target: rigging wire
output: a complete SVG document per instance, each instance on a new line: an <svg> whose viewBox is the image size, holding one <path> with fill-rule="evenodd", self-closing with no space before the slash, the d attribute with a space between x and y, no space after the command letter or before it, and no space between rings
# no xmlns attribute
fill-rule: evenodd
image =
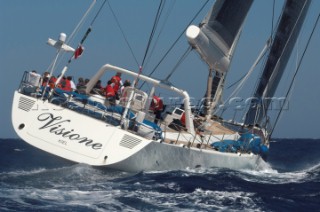
<svg viewBox="0 0 320 212"><path fill-rule="evenodd" d="M92 2L79 22L76 26L75 28L67 39L65 43L67 44L71 43L74 38L75 34L77 33L91 11L96 3L96 0L92 0L94 1ZM61 55L60 59L59 57L59 62L57 62L58 58L58 57L54 59L50 65L48 66L47 71L50 69L51 69L50 73L53 72L54 66L60 64L61 60L63 57L65 53L64 51ZM58 51L57 54L59 53Z"/></svg>
<svg viewBox="0 0 320 212"><path fill-rule="evenodd" d="M104 2L100 7L97 13L91 23L88 29L81 40L79 46L78 44L78 48L81 47L81 49L82 49L81 45L82 45L88 36L91 31L91 29L93 25L101 11L106 1L107 0L104 0ZM76 55L77 49L72 55L65 66L64 67L58 79L56 80L55 85L56 87L59 82L64 75L72 61L72 59L76 57ZM97 0L93 0L95 1L92 3L82 19L81 20L74 31L75 32L79 31L80 25L82 25L85 19L86 18L93 7L96 1ZM49 95L50 96L52 96L53 92L53 88ZM51 70L50 75L52 75L53 71L53 66L52 68L52 72ZM59 55L57 55L56 60L58 56ZM73 34L72 37L74 36ZM82 51L84 50L80 50ZM42 97L43 99L43 96Z"/></svg>
<svg viewBox="0 0 320 212"><path fill-rule="evenodd" d="M260 76L256 82L255 89L253 91L253 96L255 96L255 92L256 92L259 85L260 80L261 81L263 73L263 70L260 74ZM267 118L267 113L266 111L267 109L263 103L260 103L263 114L265 114L262 116ZM284 50L282 50L282 52L279 58L278 59L277 63L279 63L280 59L280 57L281 59L284 53ZM277 24L277 26L279 26L281 18L281 16L279 16ZM271 81L268 81L266 86L265 87L266 89L269 85L269 82ZM288 44L288 42L286 42L284 49L285 49ZM291 32L289 38L290 39L292 35L293 32ZM268 59L268 58L266 58L265 63L267 63ZM286 10L285 9L285 7L283 7L282 11ZM294 28L295 28L295 27L297 23L296 21ZM272 40L274 38L271 37ZM247 112L245 114L249 112L247 110ZM283 13L284 12L280 13L283 14ZM300 13L299 17L301 15ZM269 57L271 55L267 56ZM250 107L251 103L249 106ZM272 41L273 44L273 40ZM270 49L271 51L271 48ZM265 68L265 65L264 66Z"/></svg>
<svg viewBox="0 0 320 212"><path fill-rule="evenodd" d="M73 56L69 59L68 64L71 63L72 58L76 58L77 50L80 49L81 49L81 53L80 53L81 55L83 50L82 45L87 38L91 31L92 31L92 27L97 18L105 4L107 0L104 0L103 4L100 7L98 11L91 22L87 30L81 40L78 46L76 51L74 52Z"/></svg>
<svg viewBox="0 0 320 212"><path fill-rule="evenodd" d="M248 72L241 77L226 88L227 89L229 89L236 85L240 82L240 85L238 85L234 92L227 98L227 101L231 99L231 97L237 94L242 89L243 85L248 78L251 74L254 69L260 60L262 60L264 55L266 55L269 50L270 50L272 42L273 42L274 31L275 14L275 4L276 4L275 0L273 0L272 12L271 23L271 31L269 39L268 39L264 48L261 52L258 58L254 64ZM253 96L255 91L258 85L259 80L257 80L255 84L255 89L253 89ZM226 108L224 108L221 113L221 117L226 110ZM267 62L267 58L265 58L264 61L265 64ZM262 72L261 71L260 76L258 79L261 79ZM280 18L278 18L278 23L279 25Z"/></svg>
<svg viewBox="0 0 320 212"><path fill-rule="evenodd" d="M80 28L83 24L88 15L94 6L96 2L96 0L93 0L93 1L88 9L85 13L84 15L76 27L70 35L68 39L67 38L67 43L69 43L73 40L75 35L79 30Z"/></svg>
<svg viewBox="0 0 320 212"><path fill-rule="evenodd" d="M272 41L271 43L271 38L270 40L269 38L264 47L260 53L258 57L250 69L241 79L241 81L237 87L227 99L227 101L231 99L233 96L237 95L242 88L244 84L247 80L254 70L255 68L260 62L264 57L266 53L270 48ZM239 81L238 79L237 83ZM232 85L233 86L235 83Z"/></svg>
<svg viewBox="0 0 320 212"><path fill-rule="evenodd" d="M275 0L273 0L272 12L271 25L271 30L270 39L266 42L268 42L272 43L274 28L273 30L274 26L275 12ZM225 89L229 89L231 88L240 82L244 78L247 76L247 73L245 74L236 81L234 82Z"/></svg>
<svg viewBox="0 0 320 212"><path fill-rule="evenodd" d="M231 88L237 84L241 81L246 77L247 73L245 74L236 81L234 82L225 89L230 89Z"/></svg>
<svg viewBox="0 0 320 212"><path fill-rule="evenodd" d="M180 34L176 40L175 40L171 46L164 55L158 63L154 68L151 73L148 74L149 77L156 71L159 66L167 56L169 53L180 39L189 25L193 22L200 13L202 11L209 1L210 0L207 0L195 15L191 20ZM141 90L142 86L146 83L144 81L140 87Z"/></svg>
<svg viewBox="0 0 320 212"><path fill-rule="evenodd" d="M179 65L183 62L192 50L192 48L193 47L189 46L184 53L180 58L179 60L172 70L167 76L164 81L168 81L169 79L172 75L177 69Z"/></svg>
<svg viewBox="0 0 320 212"><path fill-rule="evenodd" d="M107 0L104 0L104 1L101 5L99 9L91 22L90 25L82 38L78 46L78 48L82 48L82 45L87 38L90 33L92 30L93 25L95 22L101 11L105 4ZM75 57L76 52L76 50L70 59L69 58L68 64L70 64L73 57Z"/></svg>
<svg viewBox="0 0 320 212"><path fill-rule="evenodd" d="M100 13L102 9L107 1L108 0L104 0L103 4L101 5L98 11L93 19L90 24L90 26L92 26L96 20Z"/></svg>
<svg viewBox="0 0 320 212"><path fill-rule="evenodd" d="M77 49L80 48L82 49L82 45L87 38L91 31L92 31L92 27L97 18L101 11L107 0L104 0L103 4L100 7L98 11L95 16L91 22L89 27L82 38L79 44ZM75 58L77 50L74 53L69 59L67 63L63 69L62 74L61 72L60 78L64 75L68 68L68 67L71 63L73 58ZM85 16L86 16L89 14L87 13L86 12ZM82 17L81 21L84 20ZM88 12L90 10L86 11ZM59 82L58 79L57 82Z"/></svg>
<svg viewBox="0 0 320 212"><path fill-rule="evenodd" d="M230 101L232 97L237 96L240 91L243 87L245 83L253 72L262 59L263 59L267 52L270 48L272 41L271 43L271 38L269 38L264 47L260 53L256 60L251 67L247 73L239 80L227 88L229 88L240 82L238 85L225 101L226 102ZM220 116L224 115L223 114L227 109L227 107L223 107L221 111ZM217 110L216 115L218 112Z"/></svg>
<svg viewBox="0 0 320 212"><path fill-rule="evenodd" d="M164 7L163 0L161 0L159 5L158 9L154 22L152 30L150 35L149 38L148 42L143 59L141 65L140 65L138 74L135 80L134 81L134 86L135 88L138 84L139 78L142 72L144 66L145 60L148 54L149 49L157 27L159 22L160 17L162 13Z"/></svg>
<svg viewBox="0 0 320 212"><path fill-rule="evenodd" d="M277 64L281 62L280 61L283 55L288 44L288 42L291 38L292 35L293 37L293 30L292 30L288 39L283 49L282 48L282 52L278 59ZM263 111L263 117L267 118L267 107L265 107L264 103L261 103ZM280 115L282 113L283 107L284 106L283 104L280 110L276 119L275 125ZM300 11L299 17L294 26L292 27L295 28L301 15L301 13ZM293 83L292 81L288 89L288 92L291 90ZM267 88L269 86L269 82L271 81L268 81L266 86L264 87ZM300 64L299 67L297 67L296 71L297 73L300 66ZM293 78L292 80L294 81L296 73L295 73ZM280 23L280 19L282 18L279 18L278 26ZM288 94L287 92L286 98L288 97L289 93ZM273 133L270 133L270 137L271 135ZM301 60L303 57L302 55ZM285 9L284 7L283 10ZM274 127L272 130L273 131ZM305 7L305 4L304 5ZM306 47L307 49L307 46ZM306 49L305 50L306 52Z"/></svg>
<svg viewBox="0 0 320 212"><path fill-rule="evenodd" d="M269 39L271 44L273 43L275 28L279 25L281 18L281 16L280 15L277 19L277 23L275 24L274 25L276 17L275 15L276 1L274 0L273 5L272 13L271 30L271 35ZM258 79L256 80L255 85L255 89L253 89L253 91L252 95L254 95L254 93L257 89L259 82L262 77L263 72L261 69L260 74L260 75ZM264 63L264 67L263 65L264 68L268 60L268 57L266 57L263 63ZM271 46L270 48L267 50L271 50ZM283 14L283 11L280 13ZM284 8L281 9L284 10Z"/></svg>
<svg viewBox="0 0 320 212"><path fill-rule="evenodd" d="M159 5L158 9L154 22L152 30L150 35L149 38L146 49L144 55L141 65L143 68L145 61L145 60L148 54L148 52L150 48L151 43L155 33L157 27L159 22L160 17L162 13L164 6L163 0L161 0Z"/></svg>
<svg viewBox="0 0 320 212"><path fill-rule="evenodd" d="M297 75L299 71L303 60L306 52L308 48L314 33L317 26L319 22L320 16L320 12L319 14L313 28L311 33L308 39L307 43L300 59L297 67L294 74L288 89L286 94L285 99L289 96L292 90L293 85L295 81ZM276 126L282 113L283 109L285 104L282 104L282 105L279 112L277 116L273 127L270 133L269 137L271 137L272 133L273 133Z"/></svg>
<svg viewBox="0 0 320 212"><path fill-rule="evenodd" d="M108 0L108 5L113 16L119 29L120 29L122 35L131 53L131 54L135 61L138 67L140 66L138 61L136 57L130 44L129 43L127 38L124 32L116 15L115 14L115 13L112 8L110 3L109 2Z"/></svg>
<svg viewBox="0 0 320 212"><path fill-rule="evenodd" d="M170 16L176 2L177 1L171 1L170 0L171 4L172 5L168 6L169 8L166 14L162 25L160 29L157 37L152 48L151 52L146 60L147 61L145 65L143 66L145 67L147 66L151 58L151 56L155 50L158 43L159 38L163 31L164 27L165 27L169 17Z"/></svg>
<svg viewBox="0 0 320 212"><path fill-rule="evenodd" d="M271 36L269 37L273 38L273 34L274 30L273 28L274 26L275 12L275 0L273 0L272 16L271 25Z"/></svg>
<svg viewBox="0 0 320 212"><path fill-rule="evenodd" d="M76 58L77 50L80 49L81 49L81 53L80 53L81 55L83 50L82 45L87 38L91 31L92 31L92 27L97 18L105 4L107 0L104 0L104 1L97 12L90 24L87 30L81 40L78 46L76 51L74 53L70 58L68 62L68 64L70 64L72 60L72 58Z"/></svg>
<svg viewBox="0 0 320 212"><path fill-rule="evenodd" d="M79 47L81 47L84 42L88 36L91 31L92 31L92 27L94 23L99 15L107 0L104 0L104 1L100 7L98 11L91 22L88 29L87 30L85 34L81 40L78 46Z"/></svg>

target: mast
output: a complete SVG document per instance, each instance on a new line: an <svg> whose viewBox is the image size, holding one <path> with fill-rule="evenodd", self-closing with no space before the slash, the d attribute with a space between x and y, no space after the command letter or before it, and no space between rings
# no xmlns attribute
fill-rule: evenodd
<svg viewBox="0 0 320 212"><path fill-rule="evenodd" d="M267 110L271 101L269 100L273 97L282 76L296 41L305 18L311 0L287 0L284 6L278 27L269 53L268 58L253 97L251 101L250 106L245 118L245 125L254 125L256 124L261 125L265 116L266 118Z"/></svg>
<svg viewBox="0 0 320 212"><path fill-rule="evenodd" d="M192 25L187 28L186 35L190 45L198 52L202 59L207 63L209 70L206 95L206 117L208 121L221 99L222 95L222 91L226 74L229 69L230 62L241 31L244 20L252 4L253 0L217 0L208 14L199 26Z"/></svg>

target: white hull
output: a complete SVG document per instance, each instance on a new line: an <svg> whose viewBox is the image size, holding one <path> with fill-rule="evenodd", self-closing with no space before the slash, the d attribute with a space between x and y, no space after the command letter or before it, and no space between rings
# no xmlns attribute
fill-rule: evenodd
<svg viewBox="0 0 320 212"><path fill-rule="evenodd" d="M206 168L217 167L234 169L238 170L243 169L248 169L252 170L257 169L262 161L257 155L249 154L239 155L231 153L223 153L216 151L201 150L196 148L191 148L181 147L163 143L152 142L137 153L118 163L109 166L116 169L131 171L156 170L176 170L180 169L205 167Z"/></svg>
<svg viewBox="0 0 320 212"><path fill-rule="evenodd" d="M15 92L12 110L12 120L14 129L21 138L30 144L40 149L69 160L80 163L83 163L95 166L104 166L121 170L128 171L159 170L170 170L201 167L222 167L234 169L256 169L261 161L260 156L252 154L223 153L216 151L204 149L183 147L178 145L163 143L147 139L109 124L103 121L89 117L71 110L60 107L51 103Z"/></svg>

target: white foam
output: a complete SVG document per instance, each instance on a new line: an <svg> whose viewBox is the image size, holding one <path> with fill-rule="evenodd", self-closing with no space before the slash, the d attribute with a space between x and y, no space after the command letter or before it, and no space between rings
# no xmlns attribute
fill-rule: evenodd
<svg viewBox="0 0 320 212"><path fill-rule="evenodd" d="M275 170L271 169L264 169L266 170L261 170L257 171L247 170L239 172L241 178L247 181L251 182L255 182L273 184L281 184L292 183L301 182L306 181L304 180L308 178L308 174L304 171L294 172L279 172Z"/></svg>
<svg viewBox="0 0 320 212"><path fill-rule="evenodd" d="M26 150L24 149L20 149L17 148L13 150L16 151L20 152Z"/></svg>
<svg viewBox="0 0 320 212"><path fill-rule="evenodd" d="M237 209L235 208L226 208L224 205L225 202L241 202L242 207L246 208L246 210L251 209L257 209L258 207L253 200L253 197L257 196L255 195L257 194L251 192L231 191L218 191L204 190L200 188L199 188L194 191L192 196L197 198L197 199L201 201L196 204L200 205L202 209L206 207L211 208L217 208L226 210L231 209ZM201 200L203 200L206 199L205 203ZM209 198L211 200L206 200ZM197 201L196 198L195 201Z"/></svg>
<svg viewBox="0 0 320 212"><path fill-rule="evenodd" d="M105 191L85 191L62 189L44 189L26 188L21 189L12 189L1 192L0 196L1 198L12 199L20 205L29 206L29 201L33 199L39 202L46 203L50 202L50 205L63 206L61 207L72 206L84 206L95 210L97 209L95 205L102 203L110 204L115 202L114 195L119 196L122 194L117 194L117 190ZM43 209L43 205L47 204L40 204L38 205L32 205L33 209Z"/></svg>
<svg viewBox="0 0 320 212"><path fill-rule="evenodd" d="M303 171L307 172L311 172L318 171L319 172L320 167L320 163L313 165L312 166L305 169Z"/></svg>
<svg viewBox="0 0 320 212"><path fill-rule="evenodd" d="M3 173L2 172L0 176L14 177L21 176L25 176L32 175L45 172L46 171L48 170L44 168L39 168L37 169L30 170L28 171L24 170L20 170L8 172Z"/></svg>

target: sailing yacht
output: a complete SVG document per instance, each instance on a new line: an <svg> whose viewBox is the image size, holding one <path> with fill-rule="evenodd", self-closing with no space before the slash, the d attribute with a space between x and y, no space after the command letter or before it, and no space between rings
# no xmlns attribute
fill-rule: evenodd
<svg viewBox="0 0 320 212"><path fill-rule="evenodd" d="M223 98L224 83L247 15L254 1L250 0L241 1L217 0L200 25L190 25L186 31L186 37L191 48L198 53L208 67L207 89L200 108L194 109L188 91L176 87L167 80L159 80L136 71L108 64L103 65L92 77L84 88L71 91L66 91L59 86L73 58L77 58L82 51L82 45L91 29L89 28L76 50L66 43L66 36L63 32L57 41L49 39L48 44L56 48L57 52L54 62L64 52L72 52L72 56L53 85L43 83L43 79L35 73L25 72L19 87L14 94L12 109L12 123L17 134L26 142L44 151L75 162L127 171L170 170L204 167L221 167L233 169L257 169L268 156L270 136L273 128L269 125L268 110L271 102L266 100L274 95L298 37L310 4L311 0L286 0L284 4L275 34L268 46L268 57L247 112L243 123L227 121L216 115ZM110 72L134 78L132 85L124 88L117 101L113 102L94 88L97 82ZM156 115L149 105L156 104L154 97L158 88L179 96L183 100L182 104L168 107L161 112L161 120ZM138 87L138 83L147 83L151 89L147 92Z"/></svg>

